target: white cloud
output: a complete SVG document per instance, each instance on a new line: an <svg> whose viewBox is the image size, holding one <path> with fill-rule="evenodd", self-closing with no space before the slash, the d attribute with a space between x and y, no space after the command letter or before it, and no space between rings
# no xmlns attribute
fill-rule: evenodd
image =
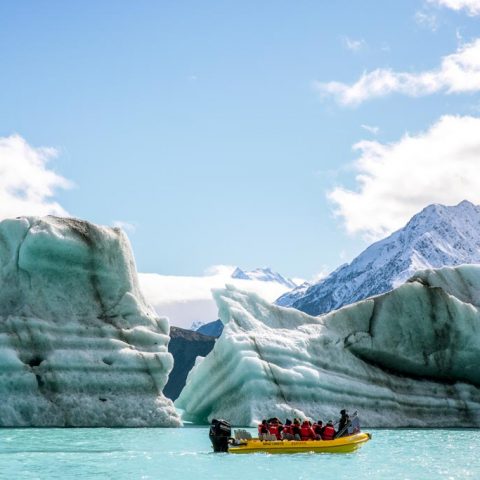
<svg viewBox="0 0 480 480"><path fill-rule="evenodd" d="M328 197L336 206L336 214L342 218L349 233L361 233L370 240L381 238L404 225L412 216L428 204L439 203L450 205L456 204L465 199L480 205L480 118L475 117L443 116L428 131L415 135L406 135L398 141L390 144L384 144L374 141L362 141L354 145L354 149L360 152L360 157L354 164L359 173L356 178L357 187L354 191L339 187L328 193Z"/></svg>
<svg viewBox="0 0 480 480"><path fill-rule="evenodd" d="M438 29L439 23L438 25L438 20L435 14L421 10L420 10L415 13L414 18L417 24L434 32Z"/></svg>
<svg viewBox="0 0 480 480"><path fill-rule="evenodd" d="M462 10L466 10L469 16L475 16L480 14L480 0L427 0L432 4L452 9L456 11Z"/></svg>
<svg viewBox="0 0 480 480"><path fill-rule="evenodd" d="M167 316L170 320L170 324L188 329L195 322L208 322L216 320L218 316L216 305L210 291L215 288L222 288L227 284L232 284L241 289L255 292L268 301L273 301L290 289L282 285L272 282L232 279L233 267L225 265L217 265L208 269L205 276L172 276L148 273L139 273L140 285L147 300L155 309L160 316Z"/></svg>
<svg viewBox="0 0 480 480"><path fill-rule="evenodd" d="M342 40L344 45L347 49L351 51L356 52L365 47L366 43L364 39L360 39L358 40L349 38L348 36L344 36L346 37L342 37Z"/></svg>
<svg viewBox="0 0 480 480"><path fill-rule="evenodd" d="M207 276L214 276L221 275L226 277L230 277L233 273L236 268L237 267L229 265L225 265L219 264L221 265L214 265L209 267L204 271L204 275Z"/></svg>
<svg viewBox="0 0 480 480"><path fill-rule="evenodd" d="M316 273L309 282L309 283L314 284L319 282L328 276L332 271L329 267L324 265L319 272Z"/></svg>
<svg viewBox="0 0 480 480"><path fill-rule="evenodd" d="M418 73L396 72L390 69L379 69L363 74L358 81L350 85L336 81L324 83L315 82L314 86L319 93L325 96L332 96L342 105L355 105L372 98L379 97L395 92L414 97L444 91L449 94L454 93L476 92L480 90L480 38L471 43L460 46L456 53L443 57L439 68Z"/></svg>
<svg viewBox="0 0 480 480"><path fill-rule="evenodd" d="M47 163L58 155L54 148L35 148L31 146L19 135L13 135L8 137L0 137L0 219L25 215L35 215L42 216L50 214L64 216L68 214L64 208L53 198L57 189L71 187L71 182L47 168Z"/></svg>
<svg viewBox="0 0 480 480"><path fill-rule="evenodd" d="M378 134L380 129L379 128L378 126L372 126L364 124L362 124L361 127L365 130L374 135L376 135Z"/></svg>

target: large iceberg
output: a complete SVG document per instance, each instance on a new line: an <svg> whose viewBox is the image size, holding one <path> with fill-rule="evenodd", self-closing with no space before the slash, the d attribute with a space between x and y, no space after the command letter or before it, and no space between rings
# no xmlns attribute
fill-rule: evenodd
<svg viewBox="0 0 480 480"><path fill-rule="evenodd" d="M83 221L53 217L24 217L0 222L0 396L2 403L0 414L0 426L179 426L181 422L171 402L163 396L162 391L172 367L172 358L167 350L169 330L168 320L158 317L145 302L139 289L135 265L128 240L119 229L96 226Z"/></svg>
<svg viewBox="0 0 480 480"><path fill-rule="evenodd" d="M231 287L214 292L220 315L225 327L212 352L203 359L199 359L187 378L187 383L176 402L177 407L184 409L184 419L204 424L214 417L225 418L238 425L252 425L270 416L289 417L296 416L326 419L337 416L340 408L358 409L365 424L373 427L432 426L480 426L480 265L420 271L406 283L388 293L362 301L320 317L313 317L298 311L269 304L254 294L243 292Z"/></svg>

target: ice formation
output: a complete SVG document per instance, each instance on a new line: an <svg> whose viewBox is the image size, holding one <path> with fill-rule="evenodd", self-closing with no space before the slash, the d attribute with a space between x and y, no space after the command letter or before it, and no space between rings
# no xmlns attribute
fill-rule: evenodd
<svg viewBox="0 0 480 480"><path fill-rule="evenodd" d="M139 289L135 266L128 240L120 230L97 226L76 219L23 217L0 222L0 396L2 403L0 414L0 426L179 426L180 421L171 402L161 394L172 366L172 357L167 351L169 328L167 319L157 317L145 302Z"/></svg>
<svg viewBox="0 0 480 480"><path fill-rule="evenodd" d="M282 418L296 416L327 419L337 417L340 408L358 409L365 424L369 426L399 427L404 426L480 426L480 273L480 265L421 271L406 283L388 293L359 302L320 317L313 317L295 310L272 305L253 294L230 288L214 292L220 315L225 327L212 352L194 366L187 379L187 383L175 405L185 410L184 418L199 423L205 423L214 417L227 419L238 425L252 425L264 418L275 416Z"/></svg>

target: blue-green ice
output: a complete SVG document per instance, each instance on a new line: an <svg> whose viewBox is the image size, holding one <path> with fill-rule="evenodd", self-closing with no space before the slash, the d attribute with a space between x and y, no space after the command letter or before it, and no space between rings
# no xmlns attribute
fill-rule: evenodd
<svg viewBox="0 0 480 480"><path fill-rule="evenodd" d="M426 480L480 478L480 430L373 430L373 441L354 454L245 455L211 454L207 427L175 429L0 429L0 479L16 480L31 479L83 479L131 480L136 479L180 479L207 480L228 478L247 480L270 479L333 479L337 480L416 479Z"/></svg>

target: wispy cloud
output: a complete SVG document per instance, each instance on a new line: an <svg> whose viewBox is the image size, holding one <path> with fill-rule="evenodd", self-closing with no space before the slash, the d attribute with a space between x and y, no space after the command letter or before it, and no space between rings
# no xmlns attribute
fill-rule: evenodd
<svg viewBox="0 0 480 480"><path fill-rule="evenodd" d="M390 69L378 69L364 74L356 82L351 85L335 81L326 83L315 82L313 87L323 96L331 96L343 105L356 105L373 98L385 96L395 92L414 97L431 94L442 91L448 94L480 91L480 38L471 43L460 46L457 52L443 57L440 66L436 69L417 73L397 72Z"/></svg>
<svg viewBox="0 0 480 480"><path fill-rule="evenodd" d="M465 10L469 16L473 16L480 15L480 0L428 0L429 3L434 5L448 8L456 11Z"/></svg>
<svg viewBox="0 0 480 480"><path fill-rule="evenodd" d="M415 14L414 18L416 23L420 26L428 29L434 32L438 29L439 25L437 17L434 13L422 10L418 10Z"/></svg>
<svg viewBox="0 0 480 480"><path fill-rule="evenodd" d="M345 47L346 48L351 51L356 52L365 47L366 43L364 39L353 39L347 36L343 36L345 37L342 37L342 42Z"/></svg>
<svg viewBox="0 0 480 480"><path fill-rule="evenodd" d="M358 174L356 178L357 189L351 190L338 186L327 195L335 206L337 215L342 218L348 232L362 234L370 240L380 238L402 226L414 214L427 205L432 203L455 204L465 199L480 204L480 178L478 174L480 162L480 117L470 117L444 116L427 131L416 135L406 135L395 143L385 144L374 141L362 141L353 146L361 155L355 163Z"/></svg>
<svg viewBox="0 0 480 480"><path fill-rule="evenodd" d="M35 215L42 216L50 214L68 216L68 212L54 199L57 190L71 187L72 183L47 167L48 162L57 157L58 153L55 149L43 147L39 148L31 147L20 135L14 135L7 137L0 137L0 219L25 215Z"/></svg>
<svg viewBox="0 0 480 480"><path fill-rule="evenodd" d="M372 126L364 124L362 124L361 127L362 128L370 133L374 135L376 135L378 134L380 129L379 128L378 126Z"/></svg>

